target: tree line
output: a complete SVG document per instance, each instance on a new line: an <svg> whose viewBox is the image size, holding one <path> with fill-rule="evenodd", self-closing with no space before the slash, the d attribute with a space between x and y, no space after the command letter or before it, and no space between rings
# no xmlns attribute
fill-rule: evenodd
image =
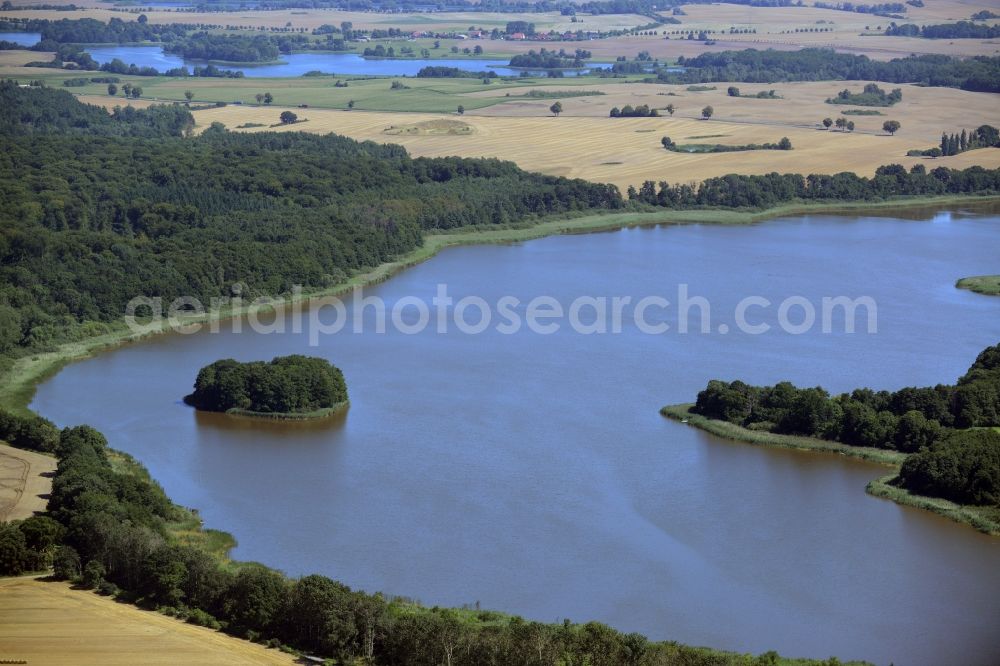
<svg viewBox="0 0 1000 666"><path fill-rule="evenodd" d="M609 117L615 118L620 117L658 117L660 114L656 108L651 108L647 105L639 105L635 107L627 104L620 109L614 106L609 113Z"/></svg>
<svg viewBox="0 0 1000 666"><path fill-rule="evenodd" d="M495 71L483 71L475 72L462 69L457 67L441 66L424 66L416 74L416 78L468 78L493 79L499 77Z"/></svg>
<svg viewBox="0 0 1000 666"><path fill-rule="evenodd" d="M783 137L776 143L731 145L721 144L687 144L681 145L677 144L668 136L663 136L660 144L668 151L682 153L716 153L763 150L793 150L792 144L787 137Z"/></svg>
<svg viewBox="0 0 1000 666"><path fill-rule="evenodd" d="M969 21L959 21L954 23L918 26L914 24L904 24L898 25L894 23L887 27L884 34L890 36L921 37L931 39L959 39L963 38L976 39L992 39L1000 37L1000 25L977 24Z"/></svg>
<svg viewBox="0 0 1000 666"><path fill-rule="evenodd" d="M192 393L183 399L188 404L205 411L227 412L233 410L272 414L300 414L331 408L348 400L347 387L341 370L324 359L295 355L274 358L271 362L260 361L243 363L230 359L217 361L201 369L197 376Z"/></svg>
<svg viewBox="0 0 1000 666"><path fill-rule="evenodd" d="M827 49L809 48L796 51L757 50L753 49L707 53L694 57L679 56L678 63L686 68L683 72L661 71L656 78L659 82L673 84L691 84L711 82L738 81L752 83L771 83L783 81L861 80L960 88L966 90L984 92L1000 92L1000 57L955 58L943 55L924 55L893 59L885 62L872 60L866 56L838 53Z"/></svg>
<svg viewBox="0 0 1000 666"><path fill-rule="evenodd" d="M740 381L728 382L713 380L699 393L692 411L709 418L727 421L750 429L790 435L800 435L838 441L848 445L889 449L915 455L904 464L899 478L903 486L918 493L943 497L964 503L1000 505L1000 440L995 432L967 429L1000 427L1000 343L981 352L967 372L955 384L930 387L907 387L894 392L862 388L834 397L820 387L799 389L787 381L771 386L751 386Z"/></svg>
<svg viewBox="0 0 1000 666"><path fill-rule="evenodd" d="M645 181L640 188L629 187L628 200L655 206L674 208L685 208L697 206L767 208L792 201L864 201L906 196L993 194L1000 193L1000 169L989 170L976 166L961 170L938 167L928 172L924 165L918 163L908 171L902 165L887 165L878 168L874 177L859 176L851 172L843 172L831 175L812 174L805 176L800 174L730 175L710 178L698 184Z"/></svg>
<svg viewBox="0 0 1000 666"><path fill-rule="evenodd" d="M983 125L975 130L967 132L964 128L960 134L953 132L950 136L943 132L940 144L941 155L955 155L970 150L987 147L1000 147L1000 131L996 128L989 125Z"/></svg>
<svg viewBox="0 0 1000 666"><path fill-rule="evenodd" d="M145 469L125 454L112 453L105 438L90 426L59 429L36 417L18 417L0 412L0 438L21 419L34 423L37 441L18 438L19 445L54 452L59 460L46 515L0 526L0 576L52 567L55 576L120 599L273 647L285 646L345 663L421 666L492 664L543 666L554 664L590 664L594 666L772 666L786 662L773 651L754 657L686 646L671 641L653 642L638 633L623 633L600 623L540 623L487 610L428 608L409 600L358 591L320 574L293 579L260 564L225 561L198 543L182 541L170 531L170 523L192 520L192 513L173 504ZM841 662L795 659L799 666L831 666Z"/></svg>
<svg viewBox="0 0 1000 666"><path fill-rule="evenodd" d="M892 17L906 12L906 5L902 3L895 3L859 4L848 2L831 3L825 2L815 2L814 7L822 9L827 9L868 14L880 16L887 16Z"/></svg>

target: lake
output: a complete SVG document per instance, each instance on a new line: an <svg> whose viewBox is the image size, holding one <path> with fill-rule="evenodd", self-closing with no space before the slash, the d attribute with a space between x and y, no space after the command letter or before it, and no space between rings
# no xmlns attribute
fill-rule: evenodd
<svg viewBox="0 0 1000 666"><path fill-rule="evenodd" d="M29 47L34 45L41 41L41 33L17 32L0 32L0 41L6 41L15 43L22 46Z"/></svg>
<svg viewBox="0 0 1000 666"><path fill-rule="evenodd" d="M467 71L493 71L502 76L518 76L522 70L516 70L507 66L509 60L437 59L368 59L354 53L320 53L306 52L281 56L281 63L254 65L217 65L221 70L242 70L247 77L296 77L311 71L319 71L347 76L414 76L425 66L455 67ZM153 67L162 71L183 66L192 67L206 65L205 61L188 60L176 55L165 53L160 46L109 46L89 46L85 49L98 63L105 64L117 58L128 64ZM564 70L565 76L573 76L590 70ZM527 70L534 75L544 76L545 72ZM607 66L606 62L593 65Z"/></svg>
<svg viewBox="0 0 1000 666"><path fill-rule="evenodd" d="M566 304L581 296L663 296L674 302L680 284L711 302L711 333L647 335L628 322L619 334L484 333L372 331L374 312L365 310L366 333L340 332L310 348L305 333L263 335L227 333L162 336L70 365L40 386L31 408L62 426L88 422L105 433L113 446L137 456L176 502L198 508L207 525L231 531L240 542L234 557L264 562L295 576L318 571L358 588L409 596L429 605L474 604L544 620L598 620L655 638L757 653L773 648L788 656L863 658L882 664L987 666L1000 663L1000 541L938 516L865 495L864 486L886 468L833 455L758 448L722 440L658 416L663 404L691 401L710 378L820 385L839 393L862 385L885 389L955 382L982 349L1000 340L1000 300L953 288L958 277L997 272L1000 215L942 212L916 220L868 217L807 216L736 227L691 225L555 237L513 245L452 248L366 292L392 305L414 296L429 302L442 282L455 299L476 294L492 304L506 294L526 301L547 294ZM263 423L195 412L181 402L201 367L220 358L265 359L292 353L323 355L345 371L352 405L343 418L305 424ZM878 304L878 333L749 333L717 332L741 299L756 294L776 303L796 294L816 303L824 296L871 296ZM676 310L656 311L664 323L677 324ZM775 323L775 313L759 308L753 319Z"/></svg>

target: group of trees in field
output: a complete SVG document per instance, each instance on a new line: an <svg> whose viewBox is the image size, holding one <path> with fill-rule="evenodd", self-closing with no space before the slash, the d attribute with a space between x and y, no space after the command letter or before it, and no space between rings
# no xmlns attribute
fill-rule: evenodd
<svg viewBox="0 0 1000 666"><path fill-rule="evenodd" d="M402 147L301 133L230 133L216 125L197 137L184 137L193 126L193 117L184 105L118 109L113 113L81 103L63 89L19 88L13 81L0 83L0 133L4 145L0 170L0 355L17 355L106 330L108 323L120 320L127 302L138 294L162 296L166 304L180 296L192 296L208 304L213 297L228 297L233 283L241 283L247 296L283 294L298 284L308 291L341 282L354 272L375 266L420 246L425 231L466 226L517 224L558 212L617 209L625 204L615 186L526 173L512 163L494 159L410 158Z"/></svg>
<svg viewBox="0 0 1000 666"><path fill-rule="evenodd" d="M750 49L701 54L695 57L678 57L678 64L686 68L680 72L660 71L657 81L672 84L691 84L725 81L737 81L751 83L772 83L782 81L862 80L950 87L983 92L1000 92L1000 56L958 58L942 55L926 55L877 61L864 56L839 53L827 49L810 48L794 51L760 50Z"/></svg>
<svg viewBox="0 0 1000 666"><path fill-rule="evenodd" d="M964 38L977 39L994 39L1000 36L1000 25L979 24L968 21L959 21L955 23L940 24L919 26L914 24L903 24L899 25L892 23L885 31L884 35L891 36L921 37L931 39L960 39Z"/></svg>
<svg viewBox="0 0 1000 666"><path fill-rule="evenodd" d="M295 355L274 358L271 362L260 361L243 363L230 359L217 361L201 369L197 376L192 393L184 398L186 403L200 410L223 412L233 410L274 414L308 413L333 407L348 400L347 387L341 370L324 359Z"/></svg>
<svg viewBox="0 0 1000 666"><path fill-rule="evenodd" d="M850 201L881 200L894 197L954 194L1000 194L1000 169L986 169L976 166L961 170L939 167L929 171L922 164L914 165L909 172L901 165L893 164L877 168L875 177L862 177L848 171L831 175L813 174L806 176L799 174L729 175L707 179L698 184L645 181L640 188L628 187L629 201L668 208L711 207L734 207L767 208L792 201Z"/></svg>
<svg viewBox="0 0 1000 666"><path fill-rule="evenodd" d="M731 145L721 144L677 144L668 136L663 136L660 143L667 151L683 153L717 153L762 150L792 150L792 145L788 137L783 137L776 143L750 144Z"/></svg>
<svg viewBox="0 0 1000 666"><path fill-rule="evenodd" d="M916 149L908 151L907 156L918 156L935 157L956 155L969 150L991 147L1000 147L1000 130L990 125L983 125L975 130L967 131L963 129L960 133L942 133L940 145L929 149Z"/></svg>
<svg viewBox="0 0 1000 666"><path fill-rule="evenodd" d="M965 151L988 147L1000 147L1000 131L995 127L988 125L983 125L975 130L968 132L963 129L960 134L956 133L949 135L943 132L940 144L941 155L955 155Z"/></svg>
<svg viewBox="0 0 1000 666"><path fill-rule="evenodd" d="M644 104L636 106L626 105L622 108L614 107L610 110L610 117L614 118L623 117L657 117L660 115L657 109Z"/></svg>
<svg viewBox="0 0 1000 666"><path fill-rule="evenodd" d="M754 94L746 95L742 94L739 88L735 86L729 86L727 89L727 95L731 97L740 97L756 99L781 99L772 88L772 90L760 91Z"/></svg>
<svg viewBox="0 0 1000 666"><path fill-rule="evenodd" d="M99 83L116 84L120 82L120 78L116 77L111 77L99 76L97 77L89 77L64 80L63 85L69 87L84 86L90 83Z"/></svg>
<svg viewBox="0 0 1000 666"><path fill-rule="evenodd" d="M826 102L832 104L841 104L863 106L888 107L902 100L902 90L897 88L887 93L875 83L870 83L865 85L861 93L852 93L848 88L839 92L836 97L828 98Z"/></svg>
<svg viewBox="0 0 1000 666"><path fill-rule="evenodd" d="M260 564L222 561L220 553L208 551L206 540L182 541L170 530L170 523L194 520L192 513L173 504L140 465L121 453L113 465L105 437L86 425L58 431L47 422L43 440L32 448L50 447L59 460L46 515L0 526L0 576L52 567L55 576L130 602L273 647L286 646L343 663L470 666L476 664L504 664L534 666L559 663L601 666L772 666L781 660L773 651L756 657L685 646L674 642L651 642L638 633L625 634L597 622L552 624L535 622L486 610L427 608L414 601L354 590L321 574L292 579ZM34 417L14 417L0 412L0 424ZM803 666L821 666L840 662L800 660Z"/></svg>
<svg viewBox="0 0 1000 666"><path fill-rule="evenodd" d="M900 482L911 490L969 504L1000 504L1000 433L965 429L1000 427L1000 344L985 349L956 384L930 387L909 387L893 392L863 388L834 397L822 388L798 388L788 382L764 387L714 380L698 396L693 412L755 430L828 439L854 446L872 447L918 454L904 464Z"/></svg>
<svg viewBox="0 0 1000 666"><path fill-rule="evenodd" d="M829 130L834 125L839 131L853 132L855 128L855 123L843 117L839 117L835 120L831 118L827 117L823 119L822 123L825 129Z"/></svg>

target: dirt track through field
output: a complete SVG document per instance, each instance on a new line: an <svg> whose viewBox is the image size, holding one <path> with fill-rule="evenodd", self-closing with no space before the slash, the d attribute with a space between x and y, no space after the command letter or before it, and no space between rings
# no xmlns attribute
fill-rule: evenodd
<svg viewBox="0 0 1000 666"><path fill-rule="evenodd" d="M51 477L57 467L55 458L32 452L16 449L0 442L0 522L24 519L45 510L52 483Z"/></svg>

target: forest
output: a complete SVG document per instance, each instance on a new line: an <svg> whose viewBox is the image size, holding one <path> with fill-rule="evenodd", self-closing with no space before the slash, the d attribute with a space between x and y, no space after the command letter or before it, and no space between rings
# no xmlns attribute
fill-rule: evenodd
<svg viewBox="0 0 1000 666"><path fill-rule="evenodd" d="M300 284L306 291L341 283L354 272L373 267L419 246L425 231L480 225L522 224L553 213L617 209L625 205L616 187L527 173L510 163L492 159L411 159L402 147L301 133L230 133L216 126L197 137L184 137L194 121L183 106L158 106L140 112L127 107L112 114L78 102L68 91L41 88L27 89L0 82L0 132L6 148L0 158L0 323L0 355L14 356L106 330L109 323L120 320L126 303L136 295L160 295L168 302L183 294L203 300L230 295L230 287L240 283L244 296L279 295Z"/></svg>
<svg viewBox="0 0 1000 666"><path fill-rule="evenodd" d="M994 430L968 430L1000 427L1000 343L981 352L967 372L955 384L930 387L906 387L894 392L862 388L833 397L821 387L798 388L787 381L765 387L713 380L698 395L693 412L709 418L723 420L753 430L821 438L850 445L888 449L910 454L900 474L900 484L914 492L971 504L1000 504L1000 440Z"/></svg>
<svg viewBox="0 0 1000 666"><path fill-rule="evenodd" d="M201 32L173 41L164 46L164 51L182 56L187 59L202 60L212 60L234 62L269 62L277 60L280 52L279 48L271 37L264 35L251 36L228 34L215 34ZM305 37L299 36L305 42ZM290 45L285 48L291 49Z"/></svg>
<svg viewBox="0 0 1000 666"><path fill-rule="evenodd" d="M223 412L235 411L268 414L303 414L332 408L348 400L347 387L341 370L324 359L295 355L274 358L271 362L260 361L243 363L230 359L219 360L201 369L197 376L192 393L183 399L186 403L200 410Z"/></svg>
<svg viewBox="0 0 1000 666"><path fill-rule="evenodd" d="M671 84L690 84L735 81L754 83L771 83L783 81L860 80L960 88L965 90L983 92L1000 92L1000 57L955 58L943 55L912 56L877 62L865 56L839 53L827 49L807 48L796 51L757 50L753 49L707 53L694 57L679 56L678 64L687 68L684 72L660 72L657 78L659 82Z"/></svg>

